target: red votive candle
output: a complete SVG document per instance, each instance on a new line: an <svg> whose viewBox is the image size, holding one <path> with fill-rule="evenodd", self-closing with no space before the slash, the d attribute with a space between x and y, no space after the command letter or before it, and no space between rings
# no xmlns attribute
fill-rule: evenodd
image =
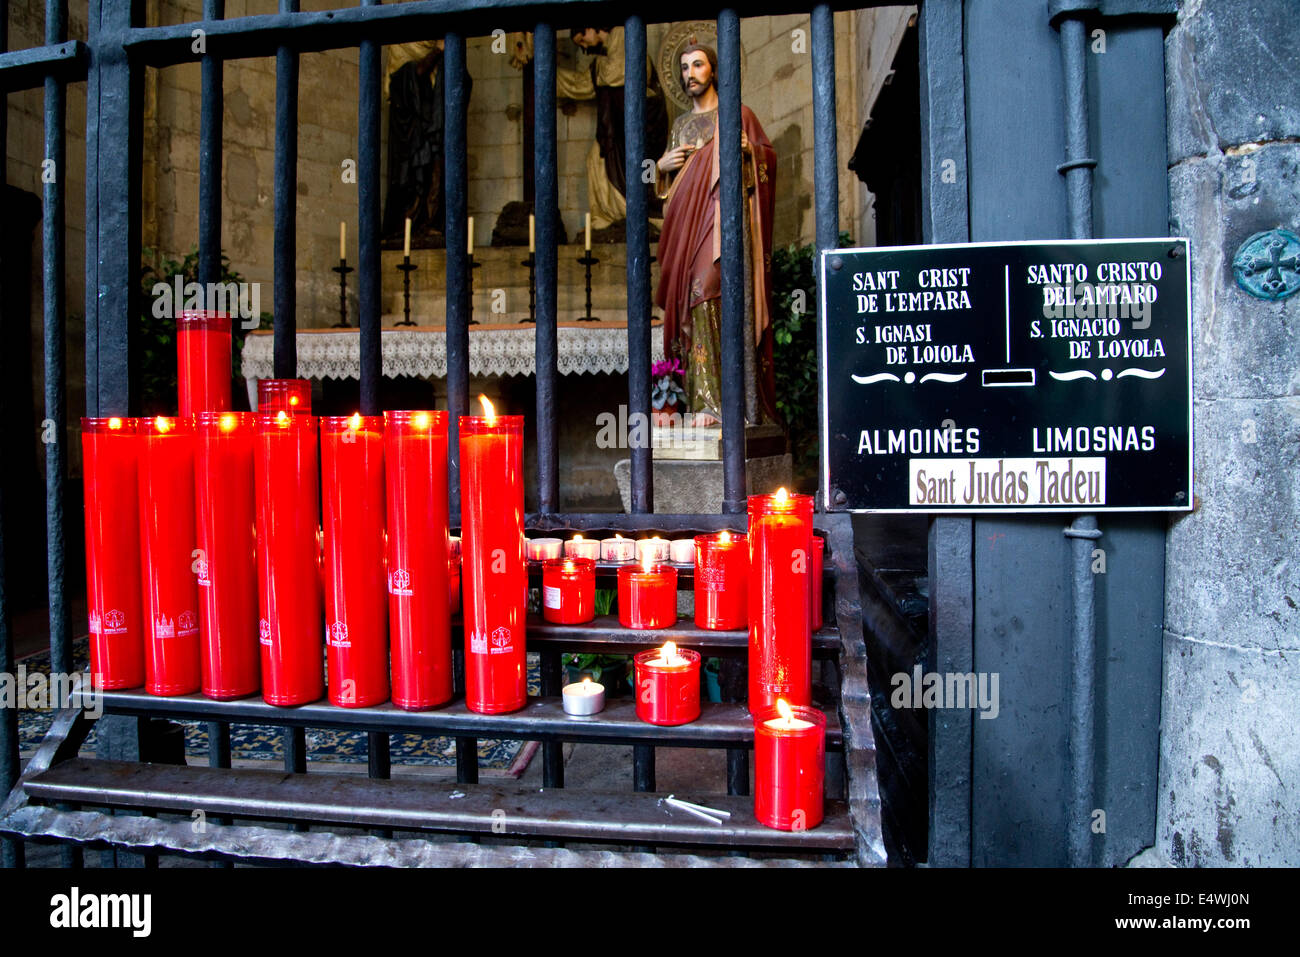
<svg viewBox="0 0 1300 957"><path fill-rule="evenodd" d="M317 701L324 692L319 549L317 539L318 493L317 420L312 416L281 413L256 415L255 473L256 489L261 662L263 697L271 705L288 706Z"/></svg>
<svg viewBox="0 0 1300 957"><path fill-rule="evenodd" d="M392 701L397 707L409 710L429 709L448 701L453 695L450 629L450 590L448 582L453 565L449 544L449 506L447 482L448 414L442 411L391 411L384 414L384 423L388 517L388 593L391 651Z"/></svg>
<svg viewBox="0 0 1300 957"><path fill-rule="evenodd" d="M545 621L561 624L578 624L592 621L595 615L595 560L575 557L547 560L543 566L542 608Z"/></svg>
<svg viewBox="0 0 1300 957"><path fill-rule="evenodd" d="M810 629L813 633L823 626L823 586L824 564L824 540L819 536L813 535L812 540L812 557L810 581Z"/></svg>
<svg viewBox="0 0 1300 957"><path fill-rule="evenodd" d="M153 695L169 696L196 693L201 686L199 607L196 579L195 481L195 437L192 419L161 417L140 422L139 499L142 584L147 637L145 644L146 690Z"/></svg>
<svg viewBox="0 0 1300 957"><path fill-rule="evenodd" d="M751 711L774 705L778 697L799 705L811 704L811 615L809 610L813 498L809 495L789 495L783 489L774 494L749 496L749 576L747 585L749 612L749 707Z"/></svg>
<svg viewBox="0 0 1300 957"><path fill-rule="evenodd" d="M747 537L742 534L735 534L725 531L696 536L694 540L696 553L694 587L695 621L697 627L712 630L740 629L746 627L748 614L747 597L747 584L749 568L749 549Z"/></svg>
<svg viewBox="0 0 1300 957"><path fill-rule="evenodd" d="M472 711L488 714L508 713L524 707L527 701L525 616L527 604L527 568L524 557L523 496L523 416L496 416L489 402L481 397L486 415L459 417L462 512L462 549L466 690L466 706Z"/></svg>
<svg viewBox="0 0 1300 957"><path fill-rule="evenodd" d="M329 701L338 707L367 707L389 699L388 604L386 593L385 498L383 416L321 417L320 421L324 550L327 664Z"/></svg>
<svg viewBox="0 0 1300 957"><path fill-rule="evenodd" d="M618 568L618 603L620 624L625 628L646 629L666 628L675 625L677 620L677 569L669 565L652 564L648 565L626 565Z"/></svg>
<svg viewBox="0 0 1300 957"><path fill-rule="evenodd" d="M306 379L260 379L258 383L258 412L269 413L284 411L296 414L311 414L312 408L311 381Z"/></svg>
<svg viewBox="0 0 1300 957"><path fill-rule="evenodd" d="M196 414L195 491L197 541L200 554L194 563L198 588L201 632L202 691L205 696L222 700L248 696L260 690L258 629L257 569L255 552L254 415L243 412L201 412Z"/></svg>
<svg viewBox="0 0 1300 957"><path fill-rule="evenodd" d="M228 314L211 311L184 311L177 317L178 383L178 403L180 416L184 417L200 411L224 411L231 409L231 322Z"/></svg>
<svg viewBox="0 0 1300 957"><path fill-rule="evenodd" d="M639 719L647 723L665 726L681 725L696 720L700 714L700 653L687 649L677 649L673 642L667 642L662 648L643 651L634 656L636 700L636 713Z"/></svg>
<svg viewBox="0 0 1300 957"><path fill-rule="evenodd" d="M816 826L823 820L823 790L825 759L825 715L817 709L806 706L787 706L782 698L777 706L753 710L755 741L755 817L765 826L786 831L805 830Z"/></svg>
<svg viewBox="0 0 1300 957"><path fill-rule="evenodd" d="M137 419L121 417L81 418L83 463L87 590L91 671L95 686L107 689L135 688L145 683L144 638L140 568Z"/></svg>

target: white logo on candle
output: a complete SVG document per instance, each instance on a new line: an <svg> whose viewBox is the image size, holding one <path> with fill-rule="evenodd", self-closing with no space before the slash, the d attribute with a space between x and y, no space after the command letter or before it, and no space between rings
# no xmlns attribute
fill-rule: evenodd
<svg viewBox="0 0 1300 957"><path fill-rule="evenodd" d="M210 586L209 567L205 559L199 559L195 560L195 565L197 576L197 584L203 586Z"/></svg>
<svg viewBox="0 0 1300 957"><path fill-rule="evenodd" d="M487 640L486 636L476 632L471 637L471 653L480 654L488 654L488 649Z"/></svg>
<svg viewBox="0 0 1300 957"><path fill-rule="evenodd" d="M271 645L271 626L267 619L263 618L259 620L259 640L261 644L267 645Z"/></svg>
<svg viewBox="0 0 1300 957"><path fill-rule="evenodd" d="M499 654L508 653L513 650L513 645L511 631L504 626L500 626L491 632L491 645L490 654Z"/></svg>
<svg viewBox="0 0 1300 957"><path fill-rule="evenodd" d="M327 643L334 645L336 647L350 647L351 643L348 639L348 629L346 624L342 621L337 621L330 625L327 631Z"/></svg>
<svg viewBox="0 0 1300 957"><path fill-rule="evenodd" d="M177 618L177 624L178 634L182 636L197 634L199 629L198 619L195 613L191 611L183 611Z"/></svg>
<svg viewBox="0 0 1300 957"><path fill-rule="evenodd" d="M95 634L105 635L126 633L125 616L123 612L114 608L101 617L97 612L90 612L89 631Z"/></svg>
<svg viewBox="0 0 1300 957"><path fill-rule="evenodd" d="M174 620L161 615L154 620L154 637L159 638L168 638L176 636L176 626Z"/></svg>
<svg viewBox="0 0 1300 957"><path fill-rule="evenodd" d="M398 568L390 572L388 576L388 589L391 594L399 596L413 596L410 573L404 569Z"/></svg>

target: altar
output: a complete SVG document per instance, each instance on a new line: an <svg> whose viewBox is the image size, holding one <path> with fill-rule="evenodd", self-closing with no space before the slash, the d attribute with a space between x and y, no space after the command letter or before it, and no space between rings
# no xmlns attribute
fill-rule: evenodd
<svg viewBox="0 0 1300 957"><path fill-rule="evenodd" d="M557 369L561 375L626 373L628 369L627 328L626 321L564 321L557 324ZM488 378L531 375L535 373L535 325L531 323L482 323L469 328L469 375ZM447 371L445 326L420 326L382 329L382 369L384 377L444 378ZM296 333L297 377L309 379L359 379L359 330L353 327L300 330ZM273 335L269 330L248 333L240 356L252 403L256 400L256 379L273 377ZM652 322L651 347L652 362L664 358L661 321Z"/></svg>

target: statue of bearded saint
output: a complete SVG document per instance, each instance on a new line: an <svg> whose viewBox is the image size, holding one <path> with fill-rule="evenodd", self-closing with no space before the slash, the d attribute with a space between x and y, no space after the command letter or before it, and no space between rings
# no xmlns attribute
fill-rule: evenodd
<svg viewBox="0 0 1300 957"><path fill-rule="evenodd" d="M710 47L692 43L681 55L681 82L692 101L692 110L676 119L670 132L668 149L657 163L657 192L666 202L658 254L662 272L654 301L664 310L665 353L681 356L686 367L686 404L696 415L696 424L706 425L722 418L721 371L723 348L721 340L721 252L716 77L717 55ZM726 356L728 361L744 361L745 419L751 423L776 420L770 313L770 278L776 153L753 113L742 104L742 148L744 193L745 341L743 357Z"/></svg>

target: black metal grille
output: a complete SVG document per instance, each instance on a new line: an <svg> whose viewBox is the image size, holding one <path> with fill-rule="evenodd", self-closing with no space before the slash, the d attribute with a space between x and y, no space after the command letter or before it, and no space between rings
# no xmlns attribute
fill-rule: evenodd
<svg viewBox="0 0 1300 957"><path fill-rule="evenodd" d="M558 214L556 171L555 21L575 14L625 26L627 183L639 183L645 144L646 19L615 2L500 0L422 0L385 6L366 0L358 7L303 13L297 0L278 0L278 13L225 20L223 0L204 0L200 22L145 28L142 0L90 0L88 43L67 41L67 0L46 0L45 46L14 52L7 51L7 0L0 0L0 91L45 87L45 155L65 169L66 84L86 82L86 415L131 414L140 253L143 86L144 69L195 61L192 30L202 30L199 204L199 282L220 279L223 62L230 58L276 57L274 224L274 374L295 376L295 294L299 54L348 47L359 47L358 133L360 412L380 413L380 128L381 46L433 28L445 34L446 106L445 162L447 387L451 426L449 473L454 524L458 507L457 417L468 412L470 283L466 245L466 37L502 28L535 31L535 83L537 479L539 514L527 517L530 528L686 529L737 526L745 505L744 381L741 359L723 365L724 512L731 517L654 516L650 448L631 449L631 516L557 514L559 469L555 414ZM665 20L718 15L723 242L722 306L724 355L744 355L739 14L735 7L672 1L655 10ZM876 5L873 0L812 6L812 36L817 247L836 246L839 229L833 9ZM44 186L44 284L45 414L60 436L66 434L64 342L64 176ZM628 413L650 413L650 252L645 193L631 188L627 194ZM67 469L65 443L47 443L46 497L51 664L54 671L72 671L65 584L64 482ZM19 778L16 709L4 709L0 723L0 797L9 792ZM218 707L208 713L213 767L230 764L229 724ZM13 672L0 535L0 669ZM304 728L286 727L286 769L306 771ZM370 730L370 775L388 777L387 733ZM475 738L458 736L458 780L476 781ZM653 743L636 745L636 787L653 790ZM854 581L850 538L840 535L835 575L843 587ZM743 747L729 750L730 793L743 793L747 756ZM807 3L762 3L747 6L746 15L808 12ZM546 744L547 783L563 785L558 743ZM855 599L840 608L841 637L859 627ZM870 748L871 730L864 718L845 732ZM4 864L21 864L21 844L5 839ZM865 703L865 677L845 674L845 684ZM542 663L547 687L558 681L558 656ZM5 160L6 109L0 111L0 164ZM874 797L874 763L865 770Z"/></svg>

